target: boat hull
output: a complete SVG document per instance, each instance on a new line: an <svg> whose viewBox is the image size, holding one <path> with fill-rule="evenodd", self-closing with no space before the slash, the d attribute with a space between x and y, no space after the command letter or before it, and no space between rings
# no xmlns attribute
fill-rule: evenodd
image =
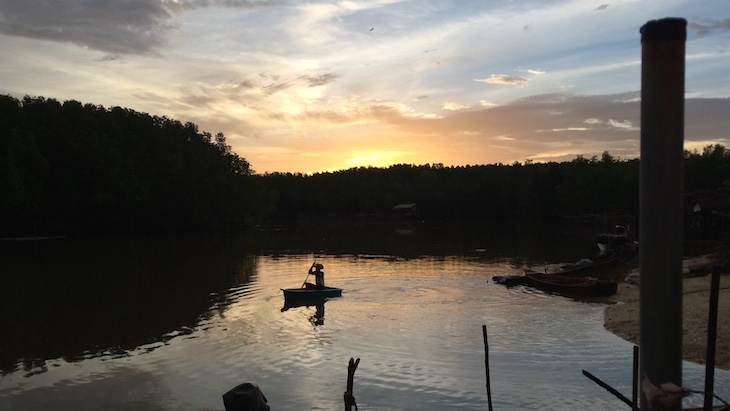
<svg viewBox="0 0 730 411"><path fill-rule="evenodd" d="M570 264L562 266L560 270L550 272L554 274L572 276L594 276L612 273L616 271L622 264L621 260L615 256L611 255L603 258L593 260L591 264L585 265Z"/></svg>
<svg viewBox="0 0 730 411"><path fill-rule="evenodd" d="M504 285L506 286L521 285L527 284L529 279L525 276L511 275L507 275L505 276L493 276L492 279L494 283Z"/></svg>
<svg viewBox="0 0 730 411"><path fill-rule="evenodd" d="M529 285L541 290L570 296L591 297L597 297L608 296L616 294L618 285L616 282L608 281L599 281L593 278L581 278L552 274L548 274L528 271L524 274L529 280Z"/></svg>
<svg viewBox="0 0 730 411"><path fill-rule="evenodd" d="M324 287L323 289L309 288L283 289L282 290L284 294L285 300L289 301L308 300L313 300L326 298L339 297L342 293L342 289L334 287Z"/></svg>

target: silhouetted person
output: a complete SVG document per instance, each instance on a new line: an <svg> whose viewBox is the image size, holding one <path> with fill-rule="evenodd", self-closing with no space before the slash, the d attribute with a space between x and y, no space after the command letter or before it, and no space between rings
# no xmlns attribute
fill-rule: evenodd
<svg viewBox="0 0 730 411"><path fill-rule="evenodd" d="M324 273L322 271L324 265L317 263L313 263L309 270L309 274L315 274L315 284L317 289L325 289Z"/></svg>
<svg viewBox="0 0 730 411"><path fill-rule="evenodd" d="M325 324L324 323L324 300L320 300L322 301L318 301L315 307L316 310L314 315L309 318L311 324L316 326Z"/></svg>

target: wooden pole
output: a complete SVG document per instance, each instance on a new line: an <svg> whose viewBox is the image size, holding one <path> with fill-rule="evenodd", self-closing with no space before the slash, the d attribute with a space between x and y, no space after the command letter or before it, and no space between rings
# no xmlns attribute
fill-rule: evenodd
<svg viewBox="0 0 730 411"><path fill-rule="evenodd" d="M360 361L360 357L356 360L350 358L348 366L347 389L344 395L345 411L352 411L352 406L354 405L357 411L357 405L353 394L353 390L354 374L357 367Z"/></svg>
<svg viewBox="0 0 730 411"><path fill-rule="evenodd" d="M710 303L708 319L708 330L707 341L706 362L705 387L704 410L711 410L714 396L714 370L715 364L716 342L717 324L719 296L720 270L718 266L713 266L712 270Z"/></svg>
<svg viewBox="0 0 730 411"><path fill-rule="evenodd" d="M586 370L582 370L583 375L590 379L597 384L611 393L619 399L628 405L633 407L631 401L622 394L615 389L598 378Z"/></svg>
<svg viewBox="0 0 730 411"><path fill-rule="evenodd" d="M491 394L491 388L489 366L488 341L487 334L487 329L486 324L482 326L485 351L485 360L486 380L486 384L488 404L488 410L493 411L492 401Z"/></svg>
<svg viewBox="0 0 730 411"><path fill-rule="evenodd" d="M657 385L669 382L682 386L682 269L683 247L683 175L684 83L686 20L677 18L648 21L641 29L642 57L641 82L641 150L640 179L640 360L641 375ZM662 404L648 404L645 396L641 394L641 409L664 410L681 410L681 403L666 407Z"/></svg>

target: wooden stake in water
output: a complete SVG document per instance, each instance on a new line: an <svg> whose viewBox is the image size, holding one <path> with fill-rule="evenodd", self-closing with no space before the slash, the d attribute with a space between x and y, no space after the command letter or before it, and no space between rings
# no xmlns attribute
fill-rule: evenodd
<svg viewBox="0 0 730 411"><path fill-rule="evenodd" d="M632 387L632 411L639 411L638 393L639 391L639 347L634 345L633 350Z"/></svg>
<svg viewBox="0 0 730 411"><path fill-rule="evenodd" d="M482 326L483 331L483 335L485 351L485 358L486 380L486 385L488 401L488 407L489 411L493 411L491 395L489 365L488 342L486 325Z"/></svg>
<svg viewBox="0 0 730 411"><path fill-rule="evenodd" d="M357 406L353 392L354 374L360 361L360 358L354 359L355 358L350 358L348 366L347 387L347 391L344 393L345 411L351 411L353 406L354 406L357 411Z"/></svg>

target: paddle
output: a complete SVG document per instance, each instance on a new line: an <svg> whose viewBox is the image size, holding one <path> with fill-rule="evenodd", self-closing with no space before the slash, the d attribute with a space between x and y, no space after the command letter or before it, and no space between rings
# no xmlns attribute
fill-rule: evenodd
<svg viewBox="0 0 730 411"><path fill-rule="evenodd" d="M301 287L299 288L304 288L309 276L311 275L311 268L315 267L316 263L316 261L315 261L310 268L310 269L307 276L304 281Z"/></svg>

